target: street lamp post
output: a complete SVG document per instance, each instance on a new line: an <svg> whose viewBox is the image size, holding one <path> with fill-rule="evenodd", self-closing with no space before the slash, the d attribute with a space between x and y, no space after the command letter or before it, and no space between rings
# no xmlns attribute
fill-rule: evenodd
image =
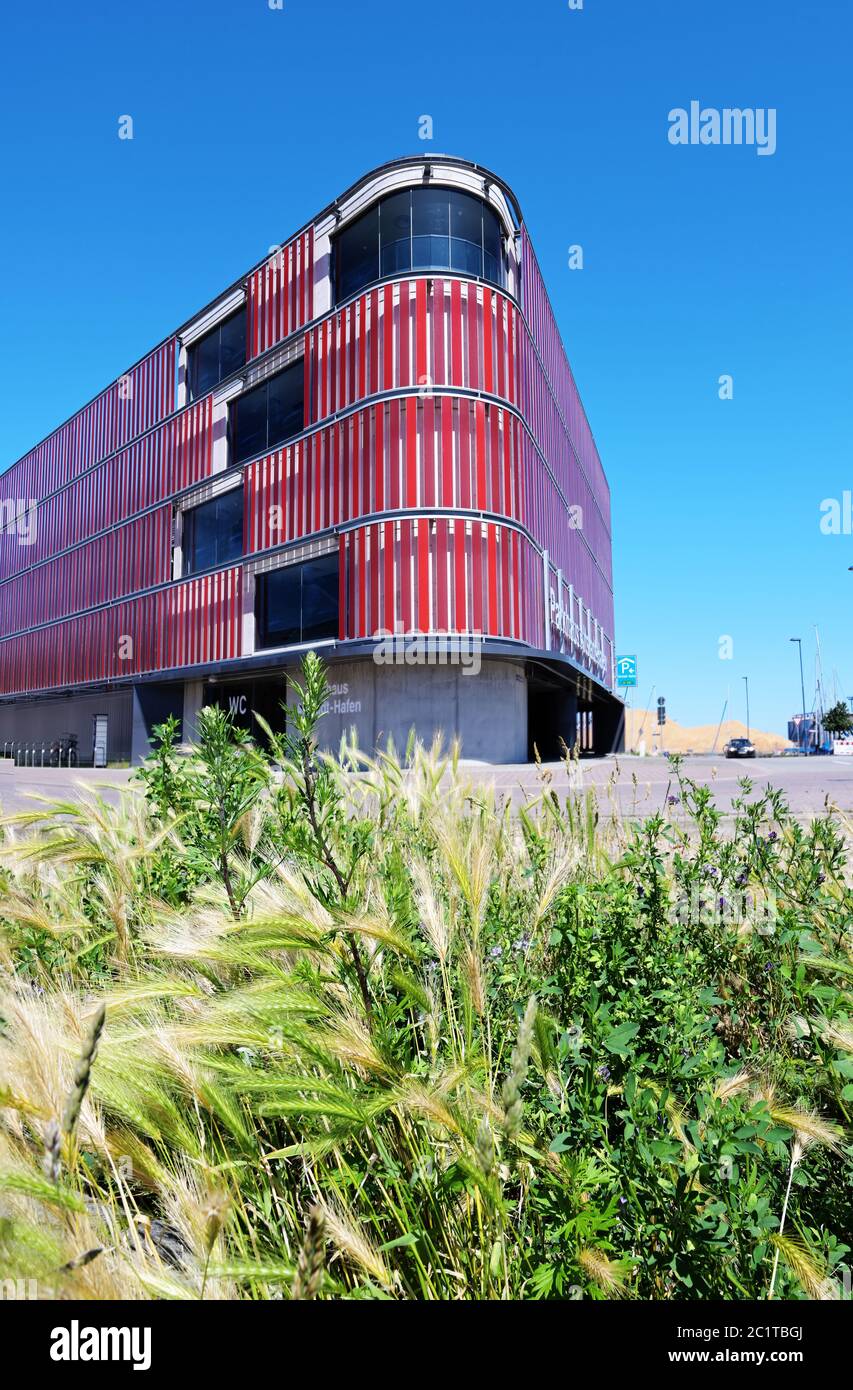
<svg viewBox="0 0 853 1390"><path fill-rule="evenodd" d="M792 637L790 641L797 644L799 649L799 658L801 681L801 688L802 710L800 733L801 752L805 753L803 735L804 731L805 709L804 678L803 674L802 651L802 644L801 639Z"/></svg>
<svg viewBox="0 0 853 1390"><path fill-rule="evenodd" d="M750 735L750 721L749 698L749 685L748 676L744 676L743 679L745 683L746 693L746 716L747 738L749 741Z"/></svg>

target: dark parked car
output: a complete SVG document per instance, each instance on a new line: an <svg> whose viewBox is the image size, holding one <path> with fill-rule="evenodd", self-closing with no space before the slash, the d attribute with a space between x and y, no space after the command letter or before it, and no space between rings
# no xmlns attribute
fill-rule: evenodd
<svg viewBox="0 0 853 1390"><path fill-rule="evenodd" d="M755 745L748 738L736 738L729 741L725 746L725 754L727 758L745 757L753 759L756 755Z"/></svg>

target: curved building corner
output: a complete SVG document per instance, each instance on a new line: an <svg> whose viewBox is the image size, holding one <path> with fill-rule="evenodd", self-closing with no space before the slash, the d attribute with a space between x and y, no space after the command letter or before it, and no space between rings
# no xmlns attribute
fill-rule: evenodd
<svg viewBox="0 0 853 1390"><path fill-rule="evenodd" d="M609 489L516 198L500 177L466 160L439 156L396 160L366 175L0 477L0 751L37 762L74 740L81 764L144 757L154 725L175 712L190 737L200 708L215 701L249 724L255 711L277 723L302 653L313 647L327 659L332 689L322 734L330 746L353 726L363 746L459 736L465 757L505 763L559 755L564 745L602 753L622 747L623 706L614 693L613 596Z"/></svg>

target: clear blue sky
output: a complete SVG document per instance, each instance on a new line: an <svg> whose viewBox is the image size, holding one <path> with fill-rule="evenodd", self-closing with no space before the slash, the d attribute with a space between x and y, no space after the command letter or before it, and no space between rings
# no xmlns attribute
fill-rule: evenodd
<svg viewBox="0 0 853 1390"><path fill-rule="evenodd" d="M44 1L7 10L4 23L2 285L0 462L12 461L368 168L390 157L430 148L483 161L507 178L521 200L612 488L618 651L639 654L643 703L653 682L681 723L713 722L730 687L735 715L743 716L742 675L750 675L753 725L782 730L800 695L793 634L805 638L807 704L813 684L813 625L819 625L826 677L853 696L853 537L820 534L820 501L853 488L851 361L851 122L848 92L853 25L849 0L708 0L588 0L575 12L563 0L432 0L424 6L385 0L285 0L282 12L262 0L190 0L72 4ZM667 113L696 99L705 106L777 108L777 153L761 158L754 148L670 146ZM435 119L431 148L416 138L421 114ZM568 245L584 246L584 270L568 270ZM135 140L117 139L118 117L133 116ZM718 377L734 376L734 400L718 400ZM734 660L719 660L721 636L734 639Z"/></svg>

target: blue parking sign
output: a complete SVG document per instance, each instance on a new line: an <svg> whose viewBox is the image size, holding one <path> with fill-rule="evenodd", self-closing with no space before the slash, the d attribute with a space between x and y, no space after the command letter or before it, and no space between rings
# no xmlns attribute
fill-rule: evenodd
<svg viewBox="0 0 853 1390"><path fill-rule="evenodd" d="M616 657L616 685L623 687L637 686L637 655L624 655Z"/></svg>

